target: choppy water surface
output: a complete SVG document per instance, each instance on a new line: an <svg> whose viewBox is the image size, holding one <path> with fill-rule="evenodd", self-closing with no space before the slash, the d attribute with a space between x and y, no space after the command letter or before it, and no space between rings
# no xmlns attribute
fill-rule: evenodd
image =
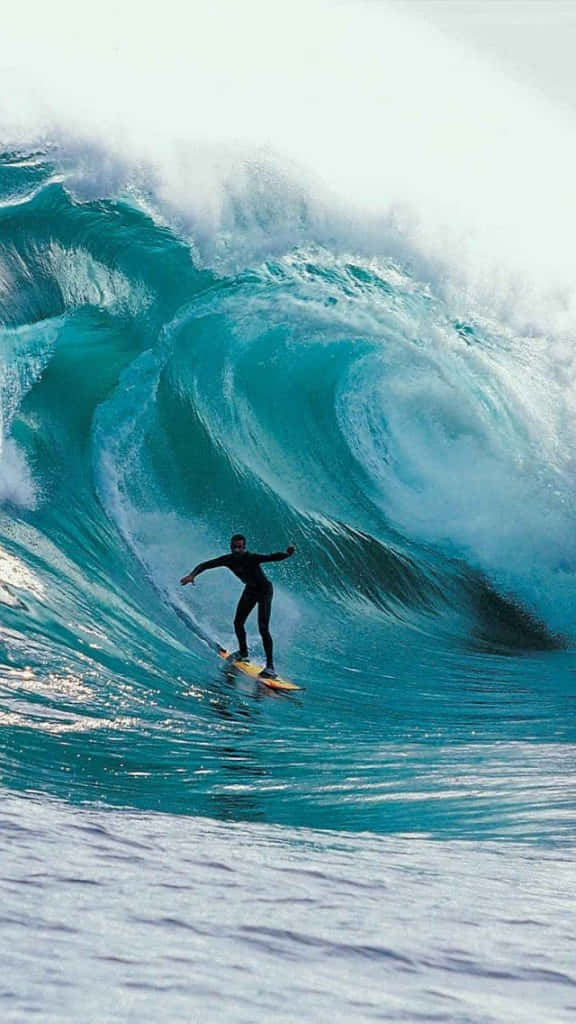
<svg viewBox="0 0 576 1024"><path fill-rule="evenodd" d="M2 987L3 1019L84 1020L232 1020L358 1020L492 1022L571 1021L576 1007L573 943L573 901L566 898L573 885L573 848L534 849L529 847L467 842L442 843L420 839L299 830L121 810L76 808L38 796L14 797L3 790L0 807L2 922L5 970ZM35 956L31 956L31 934L35 934Z"/></svg>

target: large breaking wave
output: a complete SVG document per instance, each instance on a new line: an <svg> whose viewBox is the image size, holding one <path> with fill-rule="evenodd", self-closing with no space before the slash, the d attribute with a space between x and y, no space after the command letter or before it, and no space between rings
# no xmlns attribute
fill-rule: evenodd
<svg viewBox="0 0 576 1024"><path fill-rule="evenodd" d="M542 267L508 227L506 256L492 252L501 198L481 229L468 186L441 233L449 182L441 185L444 156L431 167L428 194L421 169L408 177L414 207L399 204L401 172L415 151L399 159L393 147L400 116L395 109L384 149L351 125L348 163L338 131L330 134L331 181L308 128L285 133L286 155L254 146L254 122L242 107L240 144L163 142L161 159L139 138L106 145L101 130L52 130L51 143L5 150L0 165L0 498L3 778L12 784L90 799L299 824L465 834L562 830L563 741L574 737L567 706L574 634L573 600L576 568L571 324L573 299L561 253ZM274 631L281 670L307 685L304 699L280 702L230 679L216 663L209 641L230 642L235 583L223 573L204 576L193 594L181 590L177 579L197 561L222 551L238 529L260 550L295 542L299 556L275 571ZM530 787L512 784L518 764L538 772L537 743L545 745L551 773L545 816L530 817ZM480 809L466 800L481 784L488 796ZM343 6L331 26L342 46ZM350 103L334 80L333 105ZM412 111L415 99L399 91L397 103ZM476 217L474 230L464 241L461 223Z"/></svg>

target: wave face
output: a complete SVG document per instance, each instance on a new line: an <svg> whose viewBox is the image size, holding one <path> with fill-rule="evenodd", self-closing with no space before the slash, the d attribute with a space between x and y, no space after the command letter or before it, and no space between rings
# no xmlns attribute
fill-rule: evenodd
<svg viewBox="0 0 576 1024"><path fill-rule="evenodd" d="M227 198L237 235L210 252L181 225L163 222L153 192L111 190L93 199L73 192L71 153L18 151L3 154L0 170L1 461L0 482L1 763L3 784L72 799L290 825L458 836L562 836L576 729L570 715L575 568L574 429L569 397L542 338L436 285L390 223L370 250L338 241L289 182L259 164ZM295 542L298 557L271 569L276 594L272 621L279 669L307 687L297 699L280 699L224 672L209 643L231 644L237 582L225 571L204 574L191 594L177 582L195 563L225 551L232 532L244 531L253 550L273 550ZM256 226L269 251L241 248ZM257 655L260 641L252 621L248 640Z"/></svg>

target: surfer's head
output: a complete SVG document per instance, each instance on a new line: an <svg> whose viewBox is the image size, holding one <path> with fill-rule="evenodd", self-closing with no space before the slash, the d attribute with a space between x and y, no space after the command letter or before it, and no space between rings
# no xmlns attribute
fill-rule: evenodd
<svg viewBox="0 0 576 1024"><path fill-rule="evenodd" d="M240 534L236 534L231 537L230 546L232 553L240 553L246 550L246 540L244 536Z"/></svg>

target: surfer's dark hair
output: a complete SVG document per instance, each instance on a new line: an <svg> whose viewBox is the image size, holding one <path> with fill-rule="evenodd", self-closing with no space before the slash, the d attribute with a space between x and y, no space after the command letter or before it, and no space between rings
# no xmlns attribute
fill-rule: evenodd
<svg viewBox="0 0 576 1024"><path fill-rule="evenodd" d="M232 545L237 542L242 541L245 545L246 543L246 539L244 535L237 533L239 534L234 534L231 538L230 544Z"/></svg>

